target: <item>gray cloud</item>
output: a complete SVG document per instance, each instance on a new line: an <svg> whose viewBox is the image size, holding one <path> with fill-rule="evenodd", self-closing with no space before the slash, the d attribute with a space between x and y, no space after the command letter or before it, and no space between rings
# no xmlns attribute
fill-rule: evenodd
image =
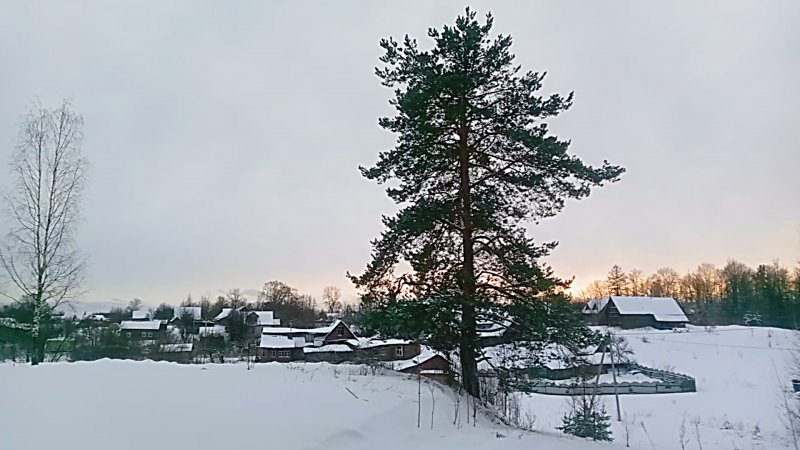
<svg viewBox="0 0 800 450"><path fill-rule="evenodd" d="M376 126L377 116L389 114L388 93L373 75L380 37L410 34L424 40L425 28L451 22L464 6L456 2L398 2L384 5L359 2L234 2L93 2L3 2L0 15L0 160L6 161L15 143L18 118L35 97L48 104L69 96L87 121L85 151L93 164L79 243L91 255L90 299L141 297L150 304L237 287L253 289L268 279L282 279L316 296L326 284L337 284L353 295L344 272L361 270L369 258L369 241L380 233L380 214L395 210L380 188L361 178L356 166L374 162L377 152L392 145L393 137ZM651 270L667 263L682 271L704 261L722 264L728 256L753 264L779 258L790 264L800 255L800 164L798 116L800 67L800 5L796 2L726 2L603 2L473 2L478 11L494 11L497 31L513 35L519 62L527 68L549 72L545 91L576 91L576 106L551 124L559 135L572 139L574 152L595 163L608 159L629 168L623 180L567 207L563 214L530 229L537 238L562 242L550 259L557 272L582 284L614 263ZM7 172L1 172L0 188L7 184Z"/></svg>

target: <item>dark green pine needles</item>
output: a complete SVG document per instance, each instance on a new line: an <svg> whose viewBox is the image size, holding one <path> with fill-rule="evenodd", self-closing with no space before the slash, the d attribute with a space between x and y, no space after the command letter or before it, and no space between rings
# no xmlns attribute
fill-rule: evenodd
<svg viewBox="0 0 800 450"><path fill-rule="evenodd" d="M373 243L373 258L362 275L350 277L362 291L367 324L378 331L423 339L441 350L458 350L463 384L469 393L478 396L477 363L481 344L475 327L489 324L506 329L505 339L533 344L580 341L587 335L568 305L563 292L570 282L555 278L550 267L538 262L555 247L555 243L535 244L525 233L525 223L553 216L563 209L565 200L587 197L591 188L618 179L625 169L605 163L593 168L567 152L569 143L549 134L544 120L570 108L573 95L539 96L544 74L523 71L514 61L511 36L490 37L493 20L490 14L482 25L470 9L451 26L427 31L435 46L429 51L420 50L416 41L407 36L401 44L392 39L381 40L383 66L375 70L385 86L395 89L395 116L380 118L380 126L397 134L397 147L380 153L376 166L361 169L364 176L380 183L389 182L388 195L403 207L396 215L383 218L386 229Z"/></svg>

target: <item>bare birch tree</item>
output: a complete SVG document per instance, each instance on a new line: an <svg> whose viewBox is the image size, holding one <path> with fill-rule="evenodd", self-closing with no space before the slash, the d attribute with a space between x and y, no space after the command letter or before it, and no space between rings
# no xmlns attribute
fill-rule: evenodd
<svg viewBox="0 0 800 450"><path fill-rule="evenodd" d="M342 305L340 301L341 296L341 292L339 288L335 286L326 286L323 291L322 297L324 304L326 308L328 313L334 313L339 311Z"/></svg>
<svg viewBox="0 0 800 450"><path fill-rule="evenodd" d="M5 197L11 220L8 232L0 249L0 262L15 291L2 294L17 302L30 302L33 312L31 335L33 347L32 364L36 365L44 359L44 339L42 335L42 321L59 305L70 300L78 294L84 275L85 259L74 247L74 234L80 213L80 202L86 174L86 162L81 151L83 119L73 111L69 102L65 100L58 108L50 109L36 104L21 122L19 143L11 158L10 169L13 180L10 192Z"/></svg>

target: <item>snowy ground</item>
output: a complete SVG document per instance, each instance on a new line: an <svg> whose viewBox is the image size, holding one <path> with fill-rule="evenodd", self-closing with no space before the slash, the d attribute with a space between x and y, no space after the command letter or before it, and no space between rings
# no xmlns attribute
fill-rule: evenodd
<svg viewBox="0 0 800 450"><path fill-rule="evenodd" d="M56 449L215 450L233 448L356 450L361 449L497 449L598 450L618 447L559 436L550 430L546 433L527 433L505 429L479 414L477 427L466 423L466 404L462 400L460 426L453 424L455 408L452 393L435 386L434 428L430 429L431 413L431 393L426 384L422 385L421 428L417 428L417 382L408 376L392 372L382 375L364 375L366 368L354 366L333 366L326 364L260 364L248 371L245 365L180 365L163 362L103 361L98 362L45 364L37 367L0 365L0 448L9 450ZM497 438L498 431L507 437Z"/></svg>
<svg viewBox="0 0 800 450"><path fill-rule="evenodd" d="M782 389L790 388L789 365L798 342L793 331L767 328L753 328L730 326L708 332L702 327L691 327L684 333L650 330L615 330L616 334L626 336L634 351L636 360L646 366L684 373L696 378L698 392L681 394L639 395L620 395L622 412L630 423L631 447L646 449L680 449L679 429L685 415L687 450L699 449L697 438L698 429L703 450L785 449L794 447L786 440L778 409ZM567 404L563 396L529 395L525 406L537 416L536 428L550 430L559 425ZM616 443L626 443L623 424L613 422L613 432ZM604 396L606 407L613 419L616 415L614 396Z"/></svg>
<svg viewBox="0 0 800 450"><path fill-rule="evenodd" d="M624 448L625 436L622 424L613 422L614 445L598 444L564 436L554 430L567 406L564 396L525 395L522 411L535 415L537 434L510 430L479 413L477 427L466 423L466 401L461 399L459 424L454 425L455 398L451 391L434 387L435 406L434 427L430 429L431 391L422 384L422 428L417 428L417 381L399 373L365 374L365 367L321 364L260 364L248 371L244 364L198 365L103 360L98 362L45 364L37 367L0 365L0 449L169 449L216 450L241 446L288 449L387 449L505 449L590 450ZM680 449L679 428L685 416L687 450L699 449L697 431L704 450L765 450L790 448L777 411L780 389L789 387L787 365L797 344L792 331L763 328L721 327L711 332L692 326L686 334L645 330L617 331L627 336L640 364L689 374L697 379L698 393L620 396L623 414L630 424L631 449ZM610 415L615 416L613 395L604 399Z"/></svg>

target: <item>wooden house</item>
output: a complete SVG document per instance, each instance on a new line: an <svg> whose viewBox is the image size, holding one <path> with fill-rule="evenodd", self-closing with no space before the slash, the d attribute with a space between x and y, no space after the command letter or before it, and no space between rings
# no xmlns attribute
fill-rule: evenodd
<svg viewBox="0 0 800 450"><path fill-rule="evenodd" d="M221 312L213 318L213 322L219 325L227 326L230 319L235 311L242 317L247 314L247 308L244 306L236 308L222 308Z"/></svg>
<svg viewBox="0 0 800 450"><path fill-rule="evenodd" d="M278 361L285 362L306 359L313 361L341 362L353 360L353 350L359 346L357 338L348 325L340 320L328 326L315 328L303 328L263 326L259 344L258 357L260 361Z"/></svg>
<svg viewBox="0 0 800 450"><path fill-rule="evenodd" d="M305 345L313 345L320 346L348 341L357 339L355 335L346 323L339 319L329 326L314 328L271 327L264 327L262 330L262 335L282 336L290 338L303 338Z"/></svg>
<svg viewBox="0 0 800 450"><path fill-rule="evenodd" d="M245 314L245 322L247 326L252 328L252 334L256 336L260 335L265 327L280 327L281 323L280 319L274 317L274 311L250 311Z"/></svg>
<svg viewBox="0 0 800 450"><path fill-rule="evenodd" d="M304 353L303 348L305 344L304 338L294 338L278 335L263 334L260 339L257 357L259 362L290 362L304 359Z"/></svg>
<svg viewBox="0 0 800 450"><path fill-rule="evenodd" d="M133 340L156 340L164 338L166 334L166 323L159 320L148 320L146 321L134 320L122 321L120 324L120 331L123 336Z"/></svg>
<svg viewBox="0 0 800 450"><path fill-rule="evenodd" d="M397 339L388 339L384 340L378 339L370 339L359 343L359 348L362 354L361 359L365 360L384 361L406 360L420 355L420 344L409 340Z"/></svg>
<svg viewBox="0 0 800 450"><path fill-rule="evenodd" d="M159 346L157 355L153 355L156 359L181 363L189 363L192 361L193 353L193 343L173 343L171 344L163 344Z"/></svg>
<svg viewBox="0 0 800 450"><path fill-rule="evenodd" d="M613 326L628 329L650 327L661 329L668 329L684 327L690 321L677 301L671 297L639 297L611 296L606 298L591 300L584 306L582 312L587 321L593 325L602 325Z"/></svg>
<svg viewBox="0 0 800 450"><path fill-rule="evenodd" d="M393 364L392 368L397 371L410 374L417 374L444 383L449 384L453 382L454 378L450 362L440 354L431 352L416 357L406 361L398 361Z"/></svg>

